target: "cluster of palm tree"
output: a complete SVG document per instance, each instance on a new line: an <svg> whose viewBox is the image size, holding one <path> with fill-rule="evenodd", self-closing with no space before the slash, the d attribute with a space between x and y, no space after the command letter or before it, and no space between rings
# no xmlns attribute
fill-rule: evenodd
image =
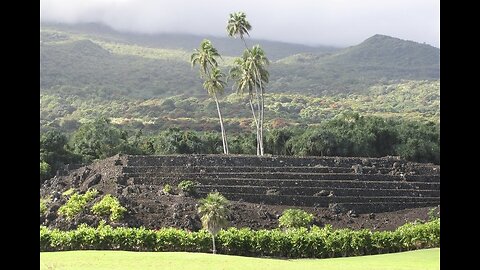
<svg viewBox="0 0 480 270"><path fill-rule="evenodd" d="M233 67L229 70L229 77L235 81L233 86L238 94L243 94L248 93L250 106L256 130L257 140L257 155L264 155L263 136L264 112L264 96L266 85L269 80L269 74L266 68L269 62L263 49L258 45L249 48L244 37L245 35L249 36L250 24L246 19L246 14L243 12L235 12L230 15L227 25L227 32L230 37L240 37L246 47L241 57L235 58ZM228 144L217 96L223 94L226 84L222 79L226 76L218 68L218 63L216 58L220 56L209 40L203 40L199 49L195 50L191 57L192 66L200 65L200 77L206 80L203 85L209 94L214 97L217 107L220 123L224 150L224 154L228 154Z"/></svg>
<svg viewBox="0 0 480 270"><path fill-rule="evenodd" d="M252 112L254 123L256 127L257 141L257 155L264 155L263 136L264 110L264 98L265 88L269 78L269 74L266 68L269 62L264 51L259 45L255 45L250 50L245 40L244 35L250 36L248 31L251 30L251 25L246 19L246 15L243 11L230 14L227 24L227 32L230 37L240 37L246 47L241 58L235 58L234 65L230 71L230 76L235 82L234 86L239 94L248 93L250 106ZM256 100L256 109L253 104L253 100Z"/></svg>

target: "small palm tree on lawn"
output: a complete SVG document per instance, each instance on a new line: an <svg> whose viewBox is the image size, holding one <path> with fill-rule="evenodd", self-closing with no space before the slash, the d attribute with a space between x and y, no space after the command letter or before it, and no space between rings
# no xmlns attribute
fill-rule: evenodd
<svg viewBox="0 0 480 270"><path fill-rule="evenodd" d="M216 254L215 237L221 229L227 225L227 217L229 213L228 206L229 202L224 196L217 192L213 193L209 193L206 198L200 200L200 204L198 208L198 212L201 216L202 226L209 231L212 236L213 254Z"/></svg>

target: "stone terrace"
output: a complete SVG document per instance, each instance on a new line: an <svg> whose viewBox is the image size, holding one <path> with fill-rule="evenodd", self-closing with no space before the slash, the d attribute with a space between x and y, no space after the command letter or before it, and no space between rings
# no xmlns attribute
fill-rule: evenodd
<svg viewBox="0 0 480 270"><path fill-rule="evenodd" d="M358 213L385 212L409 208L436 206L440 204L440 166L431 164L413 163L394 157L375 158L345 157L303 157L269 156L264 157L236 155L232 156L214 155L190 155L170 156L122 156L114 162L117 166L122 165L120 173L116 177L117 193L130 196L134 193L145 193L141 196L143 205L155 204L155 194L161 191L165 184L176 186L181 180L192 180L198 184L197 191L202 198L211 191L218 191L230 200L276 205L319 207L327 207L340 211L354 210Z"/></svg>

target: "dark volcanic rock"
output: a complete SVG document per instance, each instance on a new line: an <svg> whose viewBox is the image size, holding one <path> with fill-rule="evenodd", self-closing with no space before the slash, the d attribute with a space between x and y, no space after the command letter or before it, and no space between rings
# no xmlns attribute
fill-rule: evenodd
<svg viewBox="0 0 480 270"><path fill-rule="evenodd" d="M394 229L408 221L428 219L428 211L439 202L417 208L386 212L378 212L374 209L366 208L360 212L353 206L369 203L362 190L368 181L372 183L370 189L384 192L384 196L407 188L412 190L403 193L423 200L434 195L435 190L429 190L430 194L424 194L422 183L431 182L432 189L439 189L439 179L432 179L436 174L439 178L439 165L410 163L394 157L379 158L333 157L272 157L209 155L187 155L156 157L119 155L71 170L66 174L59 175L44 182L39 192L42 198L51 197L52 201L47 204L48 210L41 223L52 228L69 229L74 228L83 222L96 226L103 219L113 226L143 226L154 229L172 226L196 231L202 227L197 211L200 198L204 198L209 191L217 190L230 200L230 225L238 228L249 227L256 229L278 228L278 219L285 209L298 208L314 214L318 224L322 224L320 219L336 228L374 228L379 230ZM98 201L103 194L111 194L117 197L128 210L123 219L118 222L110 222L107 217L94 217L89 210L93 203L87 204L87 209L71 222L57 215L58 208L67 201L61 193L72 187L81 193L92 187L99 191ZM193 197L174 195L164 195L162 191L164 185L169 183L175 190L180 181L188 179L199 182L198 197ZM346 197L354 198L353 203L343 206ZM389 193L381 190L390 187ZM357 165L357 171L352 170L353 165Z"/></svg>

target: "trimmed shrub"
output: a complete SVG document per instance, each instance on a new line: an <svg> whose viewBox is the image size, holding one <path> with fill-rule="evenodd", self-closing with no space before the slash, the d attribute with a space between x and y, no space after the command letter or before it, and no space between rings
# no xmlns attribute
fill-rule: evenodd
<svg viewBox="0 0 480 270"><path fill-rule="evenodd" d="M302 228L283 231L279 229L254 231L249 228L221 230L217 237L218 253L247 256L269 256L295 258L321 258L378 254L423 248L432 248L440 246L440 218L436 220L424 223L408 223L393 231L372 232L366 229L356 231L349 229L334 230L330 224L322 228L313 225L310 229ZM41 225L40 229L40 251L86 250L88 249L107 250L156 251L211 252L211 235L205 230L194 232L172 228L163 228L159 230L151 230L143 228L127 228L123 227L113 228L103 222L97 228L81 225L76 230L68 231L51 230Z"/></svg>

